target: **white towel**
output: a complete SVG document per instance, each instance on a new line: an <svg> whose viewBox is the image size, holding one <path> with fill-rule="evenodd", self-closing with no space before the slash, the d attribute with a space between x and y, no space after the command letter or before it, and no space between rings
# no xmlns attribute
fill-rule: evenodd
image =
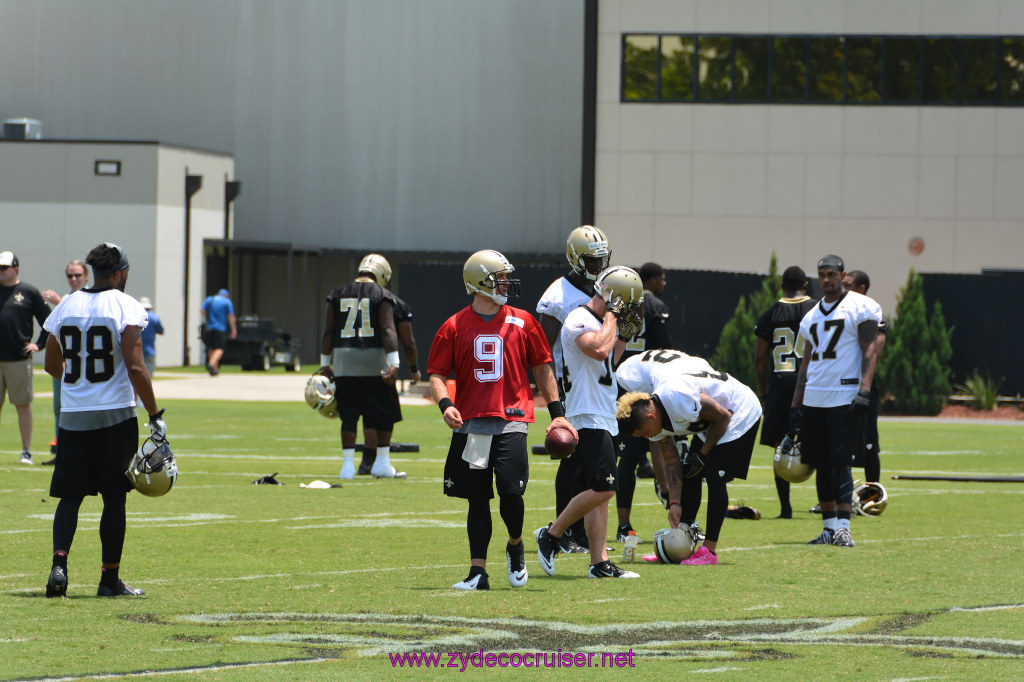
<svg viewBox="0 0 1024 682"><path fill-rule="evenodd" d="M486 469L489 462L489 455L491 443L493 436L491 435L469 433L462 455L462 459L468 463L471 469Z"/></svg>

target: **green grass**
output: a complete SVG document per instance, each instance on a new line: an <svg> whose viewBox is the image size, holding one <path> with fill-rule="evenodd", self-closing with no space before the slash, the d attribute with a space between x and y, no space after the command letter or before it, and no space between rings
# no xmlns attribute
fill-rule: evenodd
<svg viewBox="0 0 1024 682"><path fill-rule="evenodd" d="M891 481L890 473L1023 473L1024 426L882 422L883 477L892 501L882 517L854 519L855 550L806 546L821 524L805 510L816 501L812 482L793 486L794 521L771 520L778 511L767 448L757 447L749 480L730 485L731 495L765 514L761 522L727 520L720 539L721 565L704 568L639 565L640 581L585 581L586 557L558 557L556 577L545 576L535 561L535 542L526 540L530 582L520 590L509 589L504 576L503 525L493 503L495 535L490 548L491 592L460 594L449 588L468 571L464 502L441 495L442 465L449 439L434 407L407 407L395 440L420 443L421 452L393 455L408 481L377 481L360 477L337 490L306 490L297 483L335 479L340 463L337 427L300 404L166 401L171 440L182 473L178 486L164 499L129 495L129 525L121 575L148 593L140 599L95 599L99 573L98 498L85 500L70 561L69 598L43 599L51 549L50 529L55 501L47 496L49 470L18 465L14 410L3 410L0 453L0 680L178 670L159 679L198 679L188 668L222 666L197 673L204 679L432 679L451 676L457 670L394 670L386 652L453 651L635 652L635 670L480 668L469 671L503 679L524 675L576 679L636 675L675 679L702 671L716 671L709 679L1018 679L1024 662L1022 484ZM531 480L526 496L526 533L553 519L555 462L531 456ZM648 481L639 481L632 522L644 540L666 522ZM46 399L36 405L36 442L53 429ZM250 481L275 471L286 486L252 486ZM540 443L542 430L534 426L530 443Z"/></svg>

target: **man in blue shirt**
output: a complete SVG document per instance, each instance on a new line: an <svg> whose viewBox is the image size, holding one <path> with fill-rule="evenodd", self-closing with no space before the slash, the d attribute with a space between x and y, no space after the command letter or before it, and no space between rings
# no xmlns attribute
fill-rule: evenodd
<svg viewBox="0 0 1024 682"><path fill-rule="evenodd" d="M214 296L207 297L201 307L201 311L208 330L204 341L208 355L206 365L208 371L213 377L219 373L219 366L228 338L233 339L237 337L236 319L233 307L227 289L222 289Z"/></svg>
<svg viewBox="0 0 1024 682"><path fill-rule="evenodd" d="M153 305L148 297L144 296L139 299L139 301L147 312L149 323L141 332L141 338L144 362L148 372L152 378L155 370L155 338L157 334L163 334L164 330L161 319L153 310Z"/></svg>

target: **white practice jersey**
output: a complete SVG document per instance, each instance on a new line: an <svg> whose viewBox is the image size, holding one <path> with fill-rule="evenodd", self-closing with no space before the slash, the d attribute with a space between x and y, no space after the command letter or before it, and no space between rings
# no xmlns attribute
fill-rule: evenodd
<svg viewBox="0 0 1024 682"><path fill-rule="evenodd" d="M588 306L578 307L569 313L560 334L566 373L561 377L566 393L566 417L575 428L588 428L608 430L613 436L617 435L616 406L617 389L614 381L611 356L602 361L587 356L576 343L576 338L587 332L598 332L602 327L602 321Z"/></svg>
<svg viewBox="0 0 1024 682"><path fill-rule="evenodd" d="M662 433L651 440L659 440L670 435L704 434L710 426L700 418L700 394L705 394L733 414L729 425L719 443L725 443L739 438L758 422L762 413L759 400L751 389L726 373L717 372L704 359L673 350L650 350L625 360L616 370L616 379L623 390L645 392L657 397L664 409L669 423L663 425Z"/></svg>
<svg viewBox="0 0 1024 682"><path fill-rule="evenodd" d="M804 362L808 362L803 404L814 407L835 407L850 404L858 393L861 379L862 357L858 327L863 322L872 320L880 323L883 318L880 306L871 298L854 292L846 292L835 302L827 304L823 299L805 315L800 324L800 335L805 341Z"/></svg>
<svg viewBox="0 0 1024 682"><path fill-rule="evenodd" d="M121 344L121 335L127 326L147 327L148 313L137 300L115 288L96 292L82 290L64 298L47 318L44 328L54 336L63 350L64 364L61 393L61 413L106 411L135 407L135 392L129 379Z"/></svg>
<svg viewBox="0 0 1024 682"><path fill-rule="evenodd" d="M537 304L536 313L554 317L559 323L564 325L567 315L573 310L581 305L585 305L594 295L592 291L588 293L579 289L564 276L551 283ZM556 339L551 350L557 379L563 376L563 366L561 334Z"/></svg>

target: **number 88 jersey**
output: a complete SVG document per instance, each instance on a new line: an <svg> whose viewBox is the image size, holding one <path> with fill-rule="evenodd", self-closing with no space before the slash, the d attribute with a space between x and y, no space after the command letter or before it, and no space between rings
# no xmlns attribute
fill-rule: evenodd
<svg viewBox="0 0 1024 682"><path fill-rule="evenodd" d="M428 359L428 374L447 377L454 372L456 381L455 404L464 421L475 418L496 417L510 421L534 422L533 392L526 369L550 363L551 353L546 338L538 322L527 311L505 305L487 321L469 306L446 320L435 336Z"/></svg>
<svg viewBox="0 0 1024 682"><path fill-rule="evenodd" d="M859 391L861 376L862 352L859 340L858 326L863 322L872 320L879 323L883 320L880 306L869 297L851 291L846 292L830 305L823 299L805 315L800 325L800 334L806 341L803 359L808 365L803 404L814 407L835 407L850 404Z"/></svg>
<svg viewBox="0 0 1024 682"><path fill-rule="evenodd" d="M95 291L85 289L65 297L45 321L44 328L57 339L61 347L64 360L61 395L61 412L94 412L135 406L135 393L129 379L121 344L121 336L127 326L136 326L143 330L148 324L148 314L141 304L129 295L114 289Z"/></svg>

